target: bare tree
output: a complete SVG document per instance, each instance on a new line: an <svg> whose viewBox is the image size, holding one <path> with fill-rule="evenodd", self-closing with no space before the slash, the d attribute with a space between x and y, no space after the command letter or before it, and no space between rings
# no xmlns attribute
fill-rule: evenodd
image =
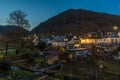
<svg viewBox="0 0 120 80"><path fill-rule="evenodd" d="M28 31L24 29L29 29L30 25L29 22L30 21L26 19L27 13L20 10L16 10L12 12L9 14L9 20L8 18L7 23L10 25L16 26L18 27L13 30L8 32L6 35L9 39L9 42L13 42L17 47L17 45L21 46L21 42L25 42L21 39L26 36L27 36L28 32ZM8 53L7 51L8 49L8 45L11 43L6 42L6 55Z"/></svg>
<svg viewBox="0 0 120 80"><path fill-rule="evenodd" d="M9 18L7 22L10 24L8 25L14 25L18 27L21 27L26 29L30 27L29 22L27 19L25 19L27 15L27 13L20 10L16 10L14 11L9 14Z"/></svg>

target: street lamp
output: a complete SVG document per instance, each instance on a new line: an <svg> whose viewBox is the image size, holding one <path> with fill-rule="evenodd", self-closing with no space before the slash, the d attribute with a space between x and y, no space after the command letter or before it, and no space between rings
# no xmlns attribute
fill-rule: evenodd
<svg viewBox="0 0 120 80"><path fill-rule="evenodd" d="M99 65L100 71L99 69L100 73L101 78L103 77L102 71L103 69L103 64L101 64ZM103 79L99 79L101 80Z"/></svg>
<svg viewBox="0 0 120 80"><path fill-rule="evenodd" d="M113 30L116 31L118 30L118 27L117 26L113 26Z"/></svg>

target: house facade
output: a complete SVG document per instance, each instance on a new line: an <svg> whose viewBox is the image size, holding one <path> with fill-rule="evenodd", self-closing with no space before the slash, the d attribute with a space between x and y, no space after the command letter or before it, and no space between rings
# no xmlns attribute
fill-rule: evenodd
<svg viewBox="0 0 120 80"><path fill-rule="evenodd" d="M68 36L65 36L64 38L57 40L53 40L52 43L53 46L65 47L66 46L73 45L73 47L80 47L80 40L75 36L70 36L72 35Z"/></svg>
<svg viewBox="0 0 120 80"><path fill-rule="evenodd" d="M102 32L100 35L100 36L95 37L93 36L92 36L88 37L90 36L83 38L79 39L81 40L81 44L116 44L114 43L119 44L120 44L120 37L118 36L119 35L113 32L107 32L103 34ZM91 35L90 33L89 35Z"/></svg>

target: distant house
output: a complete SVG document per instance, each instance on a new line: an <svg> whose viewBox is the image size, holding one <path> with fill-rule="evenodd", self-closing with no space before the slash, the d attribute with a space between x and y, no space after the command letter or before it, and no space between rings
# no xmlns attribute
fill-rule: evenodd
<svg viewBox="0 0 120 80"><path fill-rule="evenodd" d="M56 46L63 47L67 45L67 41L65 40L65 36L56 36L53 38L52 45L52 46Z"/></svg>
<svg viewBox="0 0 120 80"><path fill-rule="evenodd" d="M115 49L115 47L111 45L107 46L108 47L104 46L95 46L93 50L91 51L94 53L109 53L109 54L113 52ZM116 47L116 49L117 49L117 48Z"/></svg>
<svg viewBox="0 0 120 80"><path fill-rule="evenodd" d="M42 37L40 40L45 42L47 44L52 44L53 40L53 37L51 36L44 36L46 37Z"/></svg>
<svg viewBox="0 0 120 80"><path fill-rule="evenodd" d="M67 35L69 36L59 37L56 39L58 40L54 39L54 41L52 43L53 46L56 46L63 47L72 45L74 47L80 47L80 41L76 36L72 35Z"/></svg>
<svg viewBox="0 0 120 80"><path fill-rule="evenodd" d="M99 33L100 35L99 36L96 36L96 35L98 35L98 33L94 33L94 35L93 35L93 33L92 34L88 34L87 38L86 36L84 36L80 39L81 40L81 44L111 44L111 43L116 43L119 44L120 43L120 37L118 36L118 34L116 34L115 32L105 32L103 33L101 32L101 33ZM95 35L95 34L97 34ZM95 36L94 35L95 35Z"/></svg>
<svg viewBox="0 0 120 80"><path fill-rule="evenodd" d="M120 31L117 33L118 37L120 37Z"/></svg>
<svg viewBox="0 0 120 80"><path fill-rule="evenodd" d="M35 46L39 44L39 42L38 38L35 38L32 42Z"/></svg>
<svg viewBox="0 0 120 80"><path fill-rule="evenodd" d="M93 51L97 53L105 53L105 48L107 47L99 46L95 46Z"/></svg>
<svg viewBox="0 0 120 80"><path fill-rule="evenodd" d="M45 52L48 53L48 58L47 63L50 65L54 64L55 62L59 60L59 55L62 53L60 51L56 50L52 50Z"/></svg>
<svg viewBox="0 0 120 80"><path fill-rule="evenodd" d="M67 42L63 41L53 41L52 43L52 47L53 46L65 47L67 44Z"/></svg>
<svg viewBox="0 0 120 80"><path fill-rule="evenodd" d="M71 49L68 49L67 51L68 55L68 59L73 62L77 61L78 59L79 61L80 56L87 57L87 55L90 55L90 53L88 49L86 48L75 48Z"/></svg>

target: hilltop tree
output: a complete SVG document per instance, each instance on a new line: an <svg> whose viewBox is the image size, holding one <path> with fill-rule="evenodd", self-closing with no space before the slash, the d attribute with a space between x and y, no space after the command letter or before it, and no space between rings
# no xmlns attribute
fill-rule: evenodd
<svg viewBox="0 0 120 80"><path fill-rule="evenodd" d="M27 14L27 13L20 10L16 10L14 11L9 14L9 18L7 22L10 24L8 25L14 25L18 27L21 27L26 29L30 27L29 22L26 18Z"/></svg>
<svg viewBox="0 0 120 80"><path fill-rule="evenodd" d="M13 30L9 31L6 35L9 39L9 42L13 42L14 43L16 48L17 48L21 47L24 42L23 39L23 37L26 37L29 33L30 32L25 29L29 29L30 25L29 22L30 21L26 19L27 13L20 10L16 10L14 11L9 14L9 18L7 22L8 22L9 25L12 25L18 27ZM7 53L7 48L8 50L7 46L9 45L7 41L6 43L6 55Z"/></svg>

